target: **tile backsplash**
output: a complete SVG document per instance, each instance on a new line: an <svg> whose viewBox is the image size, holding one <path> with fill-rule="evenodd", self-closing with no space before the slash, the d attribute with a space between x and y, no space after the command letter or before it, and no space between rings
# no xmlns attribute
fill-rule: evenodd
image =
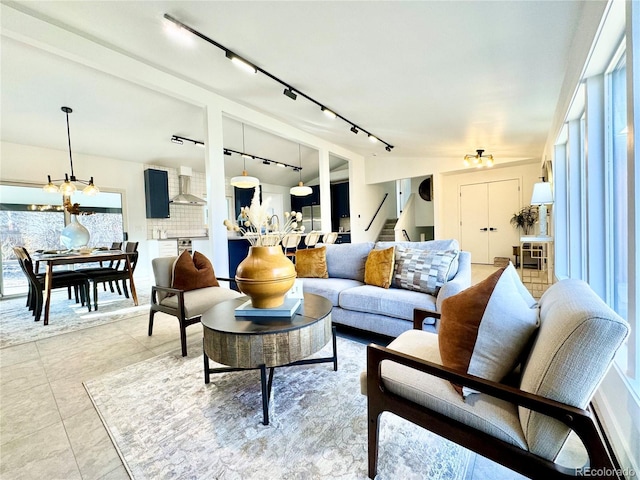
<svg viewBox="0 0 640 480"><path fill-rule="evenodd" d="M152 240L154 230L158 230L165 231L167 237L193 237L206 235L207 231L205 225L205 206L200 206L182 205L170 204L170 218L164 219L147 219L147 238ZM170 199L179 194L178 169L176 169L152 165L146 165L145 168L149 168L166 171L168 172L168 179L169 197ZM204 173L194 172L190 180L190 193L206 200L206 181Z"/></svg>

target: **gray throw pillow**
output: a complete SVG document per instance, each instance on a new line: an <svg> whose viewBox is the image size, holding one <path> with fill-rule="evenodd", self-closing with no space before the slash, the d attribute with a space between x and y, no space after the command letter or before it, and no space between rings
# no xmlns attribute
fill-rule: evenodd
<svg viewBox="0 0 640 480"><path fill-rule="evenodd" d="M396 249L394 281L393 287L422 292L436 296L440 288L449 280L452 268L457 262L459 250L426 250L407 248L399 246Z"/></svg>

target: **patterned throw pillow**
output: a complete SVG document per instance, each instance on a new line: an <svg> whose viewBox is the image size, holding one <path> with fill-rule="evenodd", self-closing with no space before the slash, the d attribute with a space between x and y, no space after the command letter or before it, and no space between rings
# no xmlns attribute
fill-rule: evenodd
<svg viewBox="0 0 640 480"><path fill-rule="evenodd" d="M391 247L383 250L378 249L374 249L369 252L365 265L365 276L364 278L365 284L381 287L387 289L391 286L394 268L394 255L395 247Z"/></svg>
<svg viewBox="0 0 640 480"><path fill-rule="evenodd" d="M212 286L217 287L219 284L215 276L213 266L206 256L199 252L195 251L192 258L188 251L184 251L174 262L172 274L172 287L180 290L187 291Z"/></svg>
<svg viewBox="0 0 640 480"><path fill-rule="evenodd" d="M421 292L436 296L440 288L450 277L451 271L457 263L459 250L422 250L400 247L396 248L394 287Z"/></svg>
<svg viewBox="0 0 640 480"><path fill-rule="evenodd" d="M299 278L328 278L327 264L326 259L326 247L322 247L310 248L297 250L295 256L295 266L298 279Z"/></svg>
<svg viewBox="0 0 640 480"><path fill-rule="evenodd" d="M497 382L501 381L517 364L539 324L539 314L537 305L528 292L518 286L521 282L515 269L511 263L481 282L443 301L438 336L438 341L443 365L452 369ZM465 398L476 391L466 387L452 386Z"/></svg>

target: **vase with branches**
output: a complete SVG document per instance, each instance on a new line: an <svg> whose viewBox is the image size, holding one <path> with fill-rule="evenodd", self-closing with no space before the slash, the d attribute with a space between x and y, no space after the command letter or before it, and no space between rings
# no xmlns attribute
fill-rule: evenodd
<svg viewBox="0 0 640 480"><path fill-rule="evenodd" d="M514 214L511 219L510 222L515 228L522 229L524 235L529 235L533 232L533 228L535 224L538 219L538 207L530 205L523 208L517 213Z"/></svg>

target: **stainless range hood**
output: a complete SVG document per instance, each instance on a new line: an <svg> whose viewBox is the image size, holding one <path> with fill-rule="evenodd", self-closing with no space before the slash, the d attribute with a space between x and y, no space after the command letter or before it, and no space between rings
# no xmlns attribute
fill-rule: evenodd
<svg viewBox="0 0 640 480"><path fill-rule="evenodd" d="M190 180L192 173L191 167L180 167L178 176L179 182L179 194L170 200L170 203L184 205L202 206L207 204L206 200L204 200L190 193Z"/></svg>

